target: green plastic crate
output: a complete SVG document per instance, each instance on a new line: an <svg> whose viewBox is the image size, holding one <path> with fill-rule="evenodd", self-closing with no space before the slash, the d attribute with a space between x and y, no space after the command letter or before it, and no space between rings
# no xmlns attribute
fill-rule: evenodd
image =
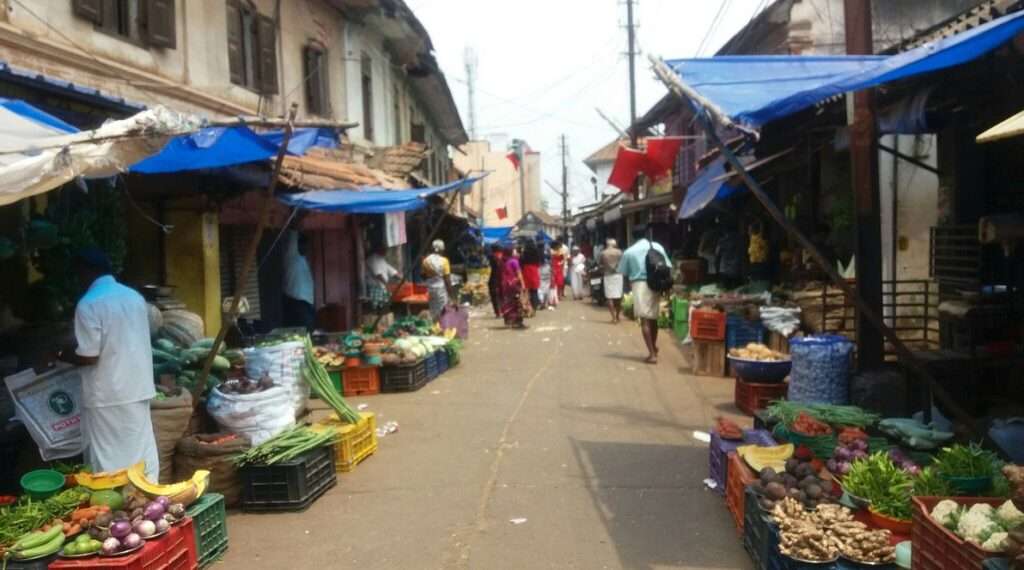
<svg viewBox="0 0 1024 570"><path fill-rule="evenodd" d="M187 509L187 513L194 521L199 568L203 568L219 559L227 549L228 539L226 520L226 509L223 495L216 493L206 493Z"/></svg>
<svg viewBox="0 0 1024 570"><path fill-rule="evenodd" d="M328 376L332 385L339 394L343 393L343 383L342 372L340 368L335 369L327 368ZM310 398L319 399L319 397L314 390L310 394Z"/></svg>

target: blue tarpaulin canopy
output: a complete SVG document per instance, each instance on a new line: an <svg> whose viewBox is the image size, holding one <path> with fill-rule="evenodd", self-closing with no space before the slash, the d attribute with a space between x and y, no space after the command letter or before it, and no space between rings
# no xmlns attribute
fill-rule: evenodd
<svg viewBox="0 0 1024 570"><path fill-rule="evenodd" d="M130 171L148 174L165 173L226 167L271 159L276 155L283 137L282 132L256 133L245 125L229 127L210 127L191 134L175 137L159 153L131 166ZM312 146L329 141L319 129L297 129L289 141L288 152L294 155L302 155Z"/></svg>
<svg viewBox="0 0 1024 570"><path fill-rule="evenodd" d="M379 214L420 209L426 206L426 198L435 195L465 188L470 186L482 177L470 177L441 186L408 190L389 190L377 187L364 187L358 190L337 190L315 191L282 195L279 199L288 206L324 212L354 214Z"/></svg>
<svg viewBox="0 0 1024 570"><path fill-rule="evenodd" d="M803 110L834 96L873 87L890 82L963 64L988 53L1011 39L1024 28L1024 12L1018 12L997 19L965 32L892 56L722 56L700 59L679 59L666 62L680 77L684 83L715 105L737 124L758 128L769 122Z"/></svg>
<svg viewBox="0 0 1024 570"><path fill-rule="evenodd" d="M481 231L484 239L484 243L488 245L508 241L513 227L484 227Z"/></svg>
<svg viewBox="0 0 1024 570"><path fill-rule="evenodd" d="M719 157L704 168L693 183L689 186L679 211L678 219L690 219L714 201L726 199L743 188L729 185L726 176L726 159Z"/></svg>

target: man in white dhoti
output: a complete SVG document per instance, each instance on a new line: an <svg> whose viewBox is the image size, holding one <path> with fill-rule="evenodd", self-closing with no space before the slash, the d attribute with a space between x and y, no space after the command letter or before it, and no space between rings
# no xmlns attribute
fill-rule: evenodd
<svg viewBox="0 0 1024 570"><path fill-rule="evenodd" d="M76 306L74 324L77 347L60 355L63 360L81 366L83 406L82 417L82 430L86 461L95 472L119 470L145 460L145 473L150 480L157 481L159 473L159 457L150 416L150 401L155 395L150 334L146 302L136 291L117 282L113 275L108 257L99 249L87 248L75 257L75 268L81 283L88 289Z"/></svg>

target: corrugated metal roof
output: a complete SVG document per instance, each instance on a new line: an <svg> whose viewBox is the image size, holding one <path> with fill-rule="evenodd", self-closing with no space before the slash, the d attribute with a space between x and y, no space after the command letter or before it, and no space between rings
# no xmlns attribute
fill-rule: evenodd
<svg viewBox="0 0 1024 570"><path fill-rule="evenodd" d="M119 108L124 111L133 113L147 108L144 104L129 101L124 98L104 93L98 89L76 84L72 82L51 77L35 71L21 69L10 66L7 62L0 60L0 78L50 91L62 93L83 100Z"/></svg>

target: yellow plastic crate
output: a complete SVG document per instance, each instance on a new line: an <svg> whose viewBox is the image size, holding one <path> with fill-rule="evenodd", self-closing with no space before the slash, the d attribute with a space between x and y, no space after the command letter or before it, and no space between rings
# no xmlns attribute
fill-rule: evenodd
<svg viewBox="0 0 1024 570"><path fill-rule="evenodd" d="M348 472L354 470L359 463L377 451L378 443L376 432L376 418L373 412L361 412L362 419L355 425L341 422L335 415L314 425L315 428L326 429L335 429L339 435L335 447L335 464L337 472Z"/></svg>

